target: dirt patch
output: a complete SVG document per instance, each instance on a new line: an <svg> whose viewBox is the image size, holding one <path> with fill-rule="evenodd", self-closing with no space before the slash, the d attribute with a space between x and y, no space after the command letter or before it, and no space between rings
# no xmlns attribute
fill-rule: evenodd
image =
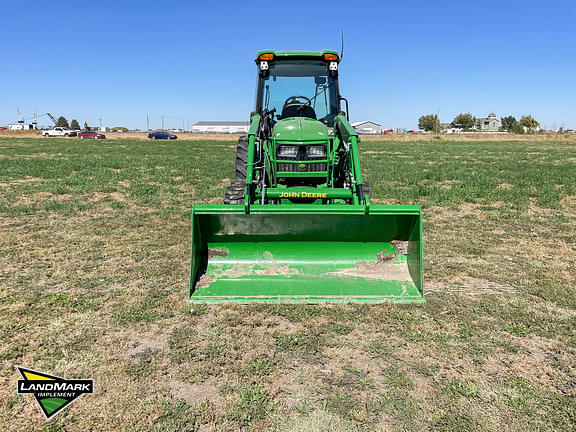
<svg viewBox="0 0 576 432"><path fill-rule="evenodd" d="M381 254L377 254L377 262L358 262L356 267L344 269L330 274L346 276L359 277L367 279L394 280L403 281L410 281L411 277L409 271L408 265L405 261L400 263L394 261L396 255L380 253Z"/></svg>
<svg viewBox="0 0 576 432"><path fill-rule="evenodd" d="M393 240L391 243L395 250L394 256L399 255L397 254L407 255L408 253L408 241Z"/></svg>
<svg viewBox="0 0 576 432"><path fill-rule="evenodd" d="M293 268L289 268L287 264L280 266L273 259L273 255L267 251L262 255L271 261L264 264L265 269L260 270L256 270L255 273L259 275L284 275L299 274L298 270Z"/></svg>
<svg viewBox="0 0 576 432"><path fill-rule="evenodd" d="M232 181L228 178L226 177L222 179L221 180L219 184L218 184L216 188L225 188L229 186L231 182Z"/></svg>
<svg viewBox="0 0 576 432"><path fill-rule="evenodd" d="M196 288L205 288L211 285L214 281L214 279L213 279L206 274L203 274L198 281L196 285Z"/></svg>
<svg viewBox="0 0 576 432"><path fill-rule="evenodd" d="M289 268L287 264L280 266L275 262L263 266L263 269L255 269L255 264L236 264L231 268L227 270L217 270L212 272L212 275L217 279L224 278L238 278L244 276L253 274L262 275L287 275L298 274L298 269Z"/></svg>
<svg viewBox="0 0 576 432"><path fill-rule="evenodd" d="M163 350L166 345L168 338L167 334L161 334L151 338L137 341L135 346L127 351L130 357L136 357L154 353Z"/></svg>
<svg viewBox="0 0 576 432"><path fill-rule="evenodd" d="M485 295L494 295L513 294L518 292L518 288L505 285L485 280L473 278L467 278L463 280L451 282L427 282L425 285L425 296L440 292L471 297Z"/></svg>
<svg viewBox="0 0 576 432"><path fill-rule="evenodd" d="M411 279L407 262L397 262L398 255L407 255L408 251L408 241L394 240L391 243L395 250L392 254L384 250L376 255L377 259L375 262L366 262L362 261L357 263L357 267L344 269L333 273L334 274L359 277L371 279L410 281Z"/></svg>
<svg viewBox="0 0 576 432"><path fill-rule="evenodd" d="M109 197L113 198L116 201L125 202L126 198L123 194L119 192L105 193L99 192L95 192L92 197L85 201L88 203L96 203L104 200L108 198Z"/></svg>
<svg viewBox="0 0 576 432"><path fill-rule="evenodd" d="M131 186L131 181L127 179L119 182L118 181L118 185L122 186L127 188Z"/></svg>
<svg viewBox="0 0 576 432"><path fill-rule="evenodd" d="M438 187L442 189L452 189L452 185L457 184L462 184L462 181L460 180L445 180L443 181L437 182L434 184Z"/></svg>
<svg viewBox="0 0 576 432"><path fill-rule="evenodd" d="M563 198L560 202L561 206L565 209L576 209L576 195L570 195Z"/></svg>
<svg viewBox="0 0 576 432"><path fill-rule="evenodd" d="M0 183L0 188L5 189L9 189L10 187L11 186L20 184L35 183L43 182L46 180L45 179L28 176L27 175L24 179L20 179L16 180L6 183Z"/></svg>
<svg viewBox="0 0 576 432"><path fill-rule="evenodd" d="M521 377L532 383L536 383L540 386L547 387L564 387L566 392L572 396L576 396L576 390L569 366L574 355L574 350L559 341L532 335L528 337L513 337L513 343L518 345L522 348L511 361L508 355L499 352L487 359L486 370L498 376L506 376L510 374ZM567 366L558 368L559 363Z"/></svg>
<svg viewBox="0 0 576 432"><path fill-rule="evenodd" d="M504 189L508 190L513 188L513 185L511 184L506 183L502 183L498 185L498 189Z"/></svg>
<svg viewBox="0 0 576 432"><path fill-rule="evenodd" d="M222 257L226 257L228 255L228 251L227 250L211 249L209 247L208 252L208 259L210 259L216 256Z"/></svg>
<svg viewBox="0 0 576 432"><path fill-rule="evenodd" d="M189 405L194 406L200 402L208 400L208 401L216 403L221 403L223 400L218 391L218 384L215 379L201 384L193 384L181 382L175 382L170 384L170 392L176 399L184 399Z"/></svg>
<svg viewBox="0 0 576 432"><path fill-rule="evenodd" d="M264 252L264 256L268 260L257 264L234 264L231 268L224 270L220 268L216 268L211 271L210 274L213 279L227 278L231 278L231 279L254 274L259 275L270 275L275 276L299 274L298 269L290 268L288 264L280 265L273 259L271 252ZM218 255L221 256L227 256L228 252L226 250L225 255Z"/></svg>

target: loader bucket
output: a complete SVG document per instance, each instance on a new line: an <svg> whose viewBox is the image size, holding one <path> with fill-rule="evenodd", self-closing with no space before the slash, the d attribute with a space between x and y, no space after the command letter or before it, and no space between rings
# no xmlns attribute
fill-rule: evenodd
<svg viewBox="0 0 576 432"><path fill-rule="evenodd" d="M368 215L364 206L342 205L325 206L303 205L251 206L249 215L245 213L244 206L195 205L192 216L192 244L190 290L190 301L202 303L371 303L390 302L407 303L424 301L423 286L421 213L418 206L370 206Z"/></svg>

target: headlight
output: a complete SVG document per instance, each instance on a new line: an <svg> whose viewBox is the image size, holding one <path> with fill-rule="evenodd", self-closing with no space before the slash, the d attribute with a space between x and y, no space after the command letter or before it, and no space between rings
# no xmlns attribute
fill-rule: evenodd
<svg viewBox="0 0 576 432"><path fill-rule="evenodd" d="M310 157L325 157L326 155L326 150L325 146L314 145L312 146L307 146L306 150L307 152L307 156Z"/></svg>
<svg viewBox="0 0 576 432"><path fill-rule="evenodd" d="M296 157L298 152L298 146L284 145L278 148L278 157Z"/></svg>

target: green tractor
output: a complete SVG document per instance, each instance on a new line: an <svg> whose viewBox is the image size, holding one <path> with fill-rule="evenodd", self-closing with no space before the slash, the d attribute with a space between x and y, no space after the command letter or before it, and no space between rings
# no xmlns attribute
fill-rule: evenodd
<svg viewBox="0 0 576 432"><path fill-rule="evenodd" d="M339 57L336 51L266 51L257 52L256 63L258 74L255 111L251 115L248 135L239 139L236 152L235 177L225 193L224 205L195 205L192 214L192 236L190 301L205 303L325 303L423 302L422 228L420 207L413 205L370 205L370 187L362 176L358 147L360 138L349 122L348 101L340 95L338 80Z"/></svg>

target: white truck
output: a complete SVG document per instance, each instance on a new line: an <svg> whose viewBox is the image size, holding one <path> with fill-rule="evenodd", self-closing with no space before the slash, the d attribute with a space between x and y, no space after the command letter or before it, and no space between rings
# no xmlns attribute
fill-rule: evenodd
<svg viewBox="0 0 576 432"><path fill-rule="evenodd" d="M47 137L72 137L77 135L77 132L65 127L53 127L55 128L49 130L45 130L42 132L42 136Z"/></svg>

